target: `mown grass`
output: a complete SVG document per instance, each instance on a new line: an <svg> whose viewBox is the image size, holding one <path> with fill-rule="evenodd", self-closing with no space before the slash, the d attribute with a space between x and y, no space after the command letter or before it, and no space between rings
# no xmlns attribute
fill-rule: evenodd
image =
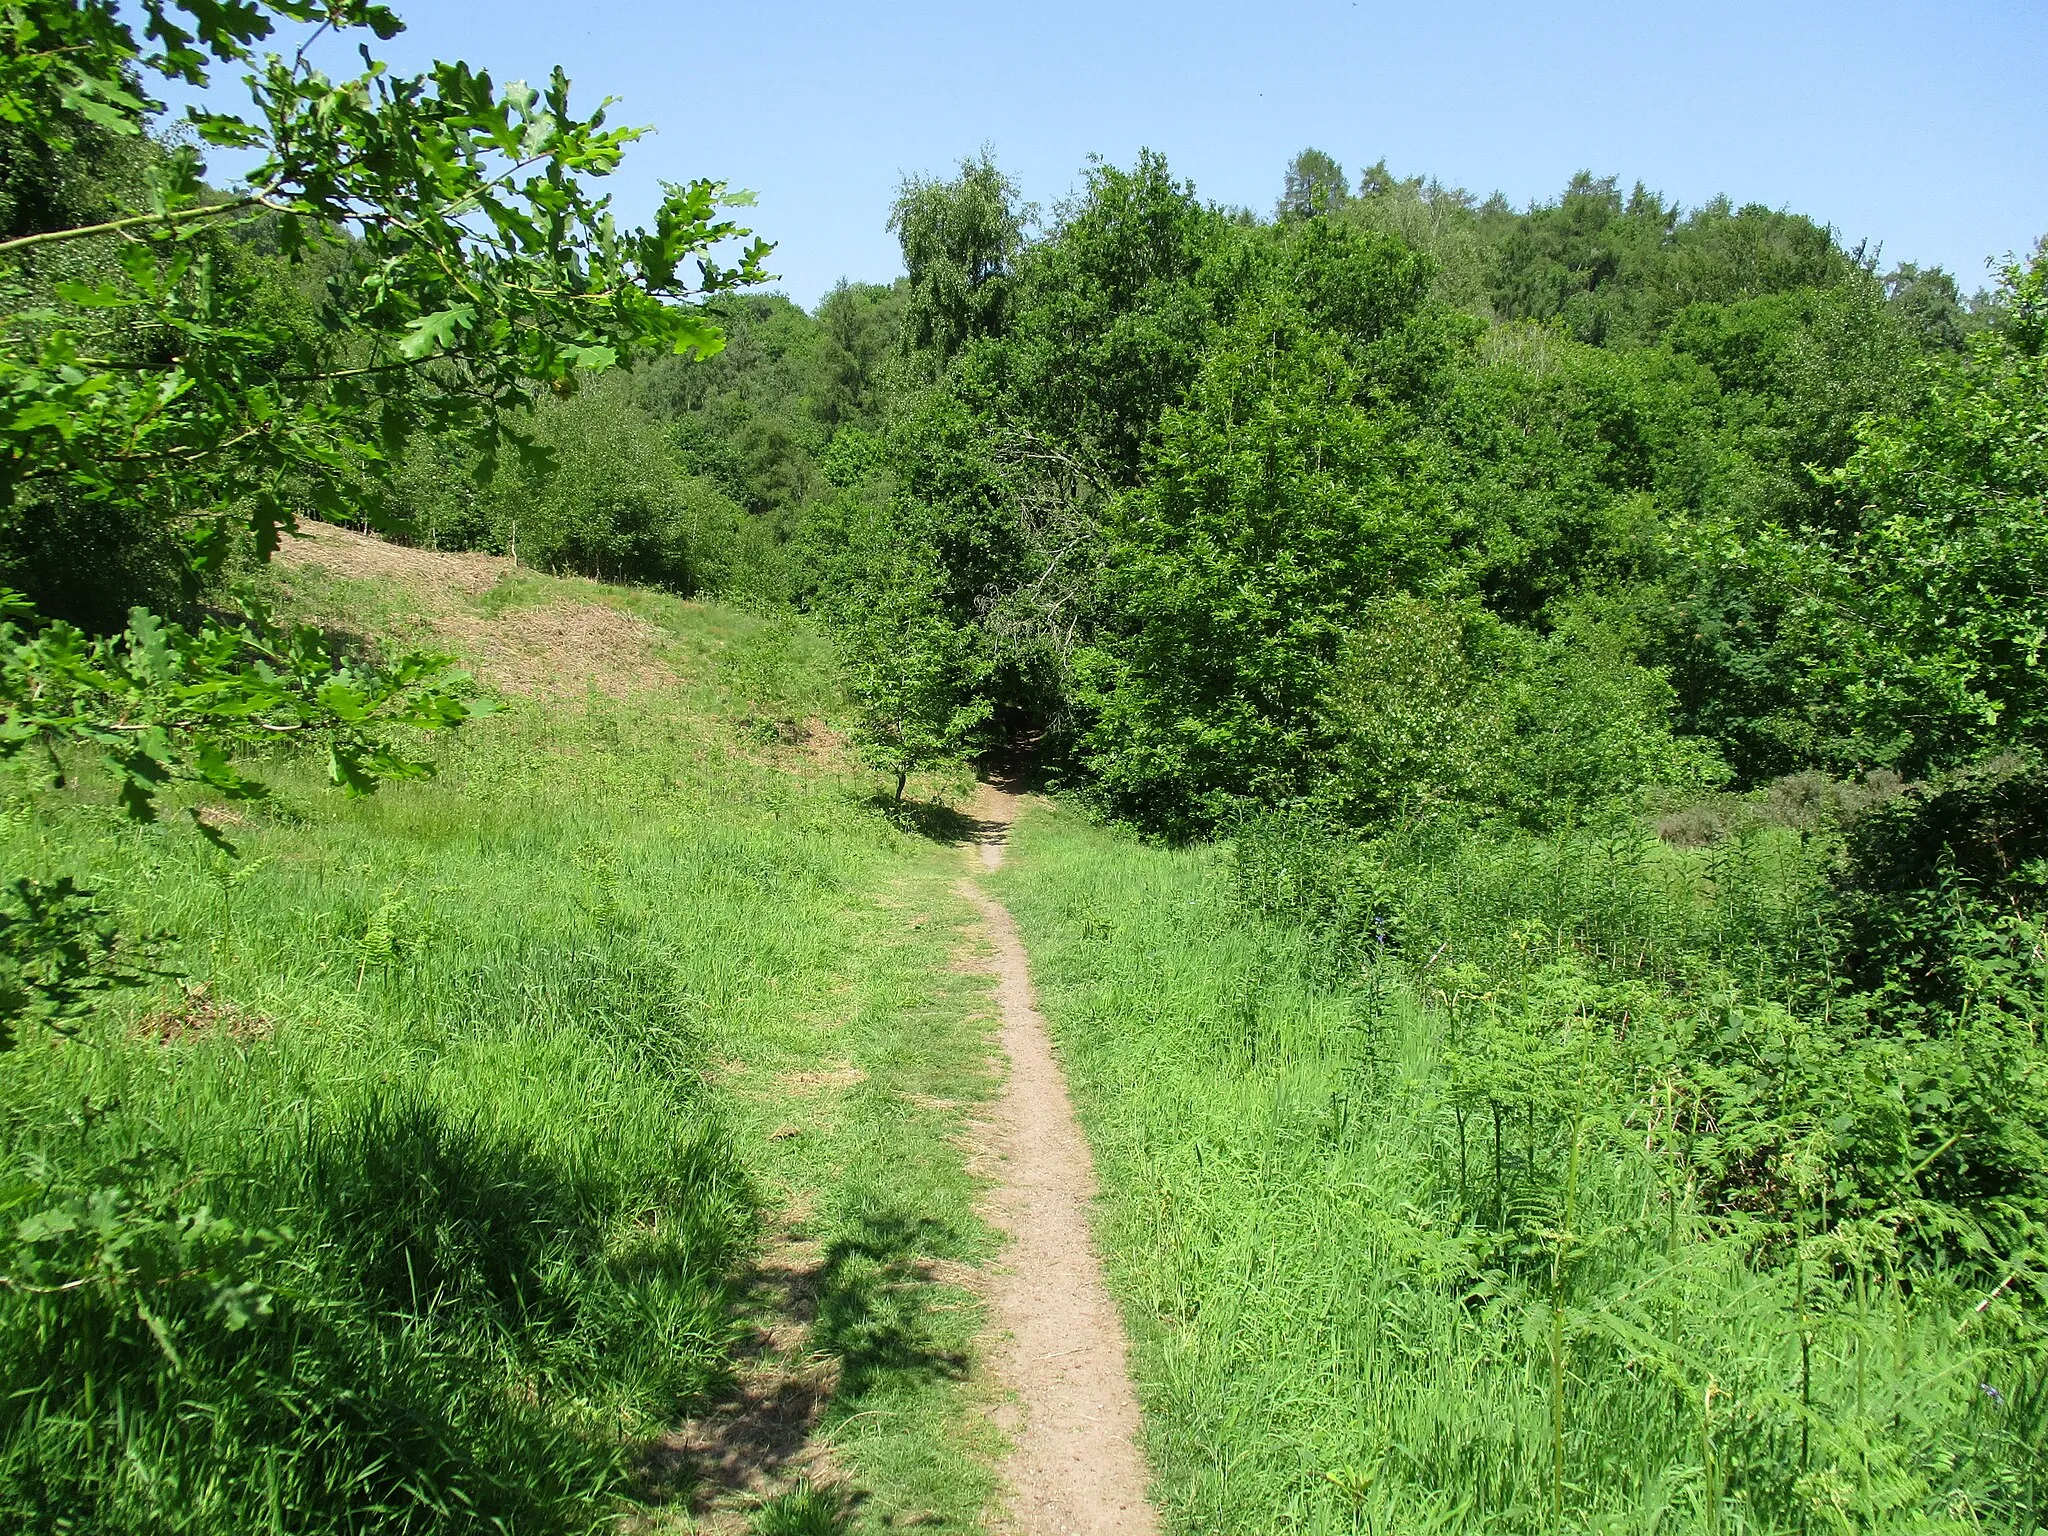
<svg viewBox="0 0 2048 1536"><path fill-rule="evenodd" d="M1018 918L1105 1186L1108 1260L1138 1340L1137 1365L1163 1504L1176 1531L1599 1531L2025 1530L2038 1518L2048 1405L2028 1319L1993 1280L1894 1267L1846 1235L1786 1244L1707 1208L1674 1149L1673 1129L1589 1102L1609 1084L1590 1028L1610 999L1557 935L1573 902L1637 911L1655 896L1705 966L1729 912L1702 899L1704 854L1606 859L1591 843L1567 859L1530 840L1452 867L1409 904L1482 959L1525 957L1511 1012L1524 1030L1493 1062L1503 1078L1482 1097L1469 1086L1489 1046L1486 1008L1456 1004L1440 974L1416 985L1438 935L1406 935L1410 963L1384 959L1334 986L1306 933L1252 917L1233 896L1228 849L1161 851L1044 809L1025 818L998 886ZM1487 1101L1530 1106L1492 1117Z"/></svg>
<svg viewBox="0 0 2048 1536"><path fill-rule="evenodd" d="M754 739L746 719L803 717L832 695L818 647L787 622L659 600L681 672L674 688L624 700L522 700L442 748L440 778L346 803L287 759L269 766L274 795L225 827L238 852L226 857L177 819L136 829L93 795L10 781L3 834L12 870L95 887L133 934L159 933L174 978L111 1003L68 1040L33 1039L1 1058L0 1525L25 1531L589 1531L633 1509L683 1508L694 1490L650 1474L663 1434L725 1390L752 1324L744 1300L750 1255L792 1207L832 1255L830 1324L813 1332L843 1382L829 1410L862 1524L916 1508L930 1524L969 1524L985 1491L958 1375L977 1316L923 1261L980 1251L948 1104L980 1092L981 1033L948 965L957 917L929 873L943 856L867 808L869 786ZM405 595L332 579L310 583L330 619L408 628ZM848 1056L867 1081L828 1106L774 1085ZM900 925L880 895L912 891L919 926ZM602 599L588 584L561 583L549 598Z"/></svg>
<svg viewBox="0 0 2048 1536"><path fill-rule="evenodd" d="M855 1523L875 1530L905 1523L944 1529L973 1528L994 1492L992 1465L1000 1446L980 1415L988 1389L973 1376L985 1313L964 1269L987 1260L994 1237L974 1210L979 1187L961 1156L968 1120L993 1090L984 978L957 968L973 918L956 896L957 853L940 847L915 860L855 920L859 961L823 1013L760 1033L721 1076L747 1140L766 1149L759 1166L783 1218L776 1234L787 1262L801 1267L811 1328L804 1348L831 1362L834 1387L820 1420L820 1438L850 1475Z"/></svg>

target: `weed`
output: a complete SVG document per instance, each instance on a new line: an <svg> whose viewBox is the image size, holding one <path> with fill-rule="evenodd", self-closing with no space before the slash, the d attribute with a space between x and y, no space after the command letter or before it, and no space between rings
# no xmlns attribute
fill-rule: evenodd
<svg viewBox="0 0 2048 1536"><path fill-rule="evenodd" d="M754 1536L837 1536L848 1528L849 1520L842 1496L834 1489L807 1483L766 1502L755 1512L749 1523Z"/></svg>

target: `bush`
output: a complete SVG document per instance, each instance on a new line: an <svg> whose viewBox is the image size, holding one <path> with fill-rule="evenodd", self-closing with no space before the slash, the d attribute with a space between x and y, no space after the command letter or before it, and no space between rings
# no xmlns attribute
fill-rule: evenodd
<svg viewBox="0 0 2048 1536"><path fill-rule="evenodd" d="M1896 1027L1929 1027L1949 1018L2003 1016L2028 1029L2039 1028L2048 981L2042 931L2048 924L2048 768L2009 753L1926 785L1915 785L1860 820L1849 834L1846 862L1835 881L1845 932L1841 972Z"/></svg>
<svg viewBox="0 0 2048 1536"><path fill-rule="evenodd" d="M708 594L767 604L786 602L791 594L787 562L768 519L744 510L713 478L693 472L679 434L630 401L624 379L591 384L575 397L547 402L528 425L542 454L532 462L505 461L485 485L477 486L475 457L443 438L415 443L392 476L390 506L396 522L415 541L432 548L485 550L543 570L666 587L685 595Z"/></svg>
<svg viewBox="0 0 2048 1536"><path fill-rule="evenodd" d="M1669 722L1674 696L1661 674L1631 662L1604 633L1588 626L1543 638L1490 616L1476 604L1397 596L1369 604L1361 623L1348 635L1324 711L1338 745L1326 795L1344 817L1365 825L1410 819L1445 807L1510 818L1532 829L1571 824L1614 802L1634 800L1649 790L1694 794L1727 775L1710 747L1673 734Z"/></svg>
<svg viewBox="0 0 2048 1536"><path fill-rule="evenodd" d="M600 388L590 388L576 398L545 407L535 422L535 435L552 460L545 469L519 463L502 470L487 498L486 515L498 545L516 560L538 568L615 580L643 580L689 592L694 586L688 530L692 515L682 492L684 478L656 424L642 412ZM703 501L717 494L706 486Z"/></svg>

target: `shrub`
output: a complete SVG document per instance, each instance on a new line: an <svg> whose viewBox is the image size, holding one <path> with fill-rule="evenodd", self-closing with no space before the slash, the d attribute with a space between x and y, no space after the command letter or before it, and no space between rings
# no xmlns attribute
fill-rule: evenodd
<svg viewBox="0 0 2048 1536"><path fill-rule="evenodd" d="M1511 818L1533 829L1564 825L1651 789L1697 792L1727 776L1710 747L1673 734L1668 721L1675 697L1661 674L1631 662L1605 634L1588 626L1543 638L1494 618L1474 603L1454 603L1403 595L1375 601L1346 639L1324 714L1337 743L1327 797L1347 819L1366 824L1403 820L1446 807Z"/></svg>
<svg viewBox="0 0 2048 1536"><path fill-rule="evenodd" d="M1925 785L1913 786L1859 820L1849 835L1846 865L1835 882L1847 928L1842 970L1853 986L1874 995L1895 1019L1976 1007L2040 1006L2040 928L2048 919L2048 768L2008 753Z"/></svg>

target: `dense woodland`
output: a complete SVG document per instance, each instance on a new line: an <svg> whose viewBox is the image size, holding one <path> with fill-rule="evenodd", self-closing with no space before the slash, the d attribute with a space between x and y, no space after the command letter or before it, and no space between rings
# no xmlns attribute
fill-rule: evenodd
<svg viewBox="0 0 2048 1536"><path fill-rule="evenodd" d="M1450 1350L1527 1366L1533 1431L1346 1452L1334 1467L1249 1451L1239 1483L1206 1482L1202 1411L1162 1387L1168 1508L1186 1529L1395 1529L1478 1460L1492 1471L1435 1513L1461 1529L2036 1529L2048 1503L2048 246L2003 257L1979 292L1789 212L1722 199L1692 209L1590 172L1527 208L1310 150L1278 168L1272 210L1218 207L1158 155L1085 166L1071 199L1034 209L988 151L904 187L890 210L907 276L841 284L811 311L760 287L773 262L714 182L677 185L647 230L622 234L592 189L631 138L542 92L446 66L419 81L330 79L266 41L274 25L387 37L396 20L367 3L149 6L141 42L109 6L38 0L9 10L0 97L0 583L0 743L56 827L72 785L153 836L170 820L225 872L237 855L203 805L260 803L283 750L352 795L432 771L419 732L468 730L492 705L447 665L273 618L263 563L302 520L720 603L830 636L851 735L898 803L963 759L1020 763L1074 815L1215 875L1186 896L1238 969L1132 1022L1190 1083L1323 1062L1314 1157L1405 1170L1388 1210L1351 1234L1443 1309ZM169 973L160 943L54 863L42 832L0 911L0 1357L20 1391L0 1402L0 1505L19 1529L244 1530L266 1499L273 1529L571 1529L620 1470L513 1437L458 1344L409 1333L326 1339L320 1383L218 1356L216 1461L180 1451L177 1475L219 1497L185 1525L98 1464L113 1381L122 1424L180 1421L158 1378L273 1316L255 1254L289 1250L253 1196L94 1159L70 1081L24 1064ZM1034 898L1072 997L1192 938L1152 910L1115 928L1102 884ZM634 1356L647 1402L686 1403L717 1371L661 1382L657 1345L585 1299L562 1338ZM256 107L171 128L146 91L251 67ZM426 1350L377 1378L425 1417L372 1444L346 1404L384 1348ZM667 1328L689 1332L739 1227L676 1259ZM461 1481L498 1443L567 1470L546 1497ZM343 1317L347 1241L298 1256L308 1316ZM1105 1152L1138 1243L1163 1242L1142 1193L1167 1154ZM1116 1096L1153 1069L1103 1065L1103 1134L1171 1135ZM302 1413L308 1469L285 1521L274 1451ZM702 1147L651 1177L706 1189L740 1177ZM205 180L202 146L255 156L246 188ZM1912 1387L1866 1401L1871 1371Z"/></svg>

